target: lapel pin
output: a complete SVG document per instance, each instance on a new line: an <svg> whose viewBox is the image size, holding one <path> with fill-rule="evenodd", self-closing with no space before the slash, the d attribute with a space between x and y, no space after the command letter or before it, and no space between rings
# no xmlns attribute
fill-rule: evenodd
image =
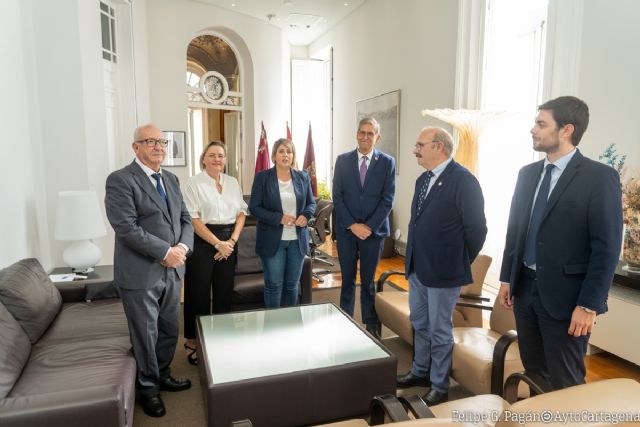
<svg viewBox="0 0 640 427"><path fill-rule="evenodd" d="M442 186L442 182L438 182L438 186Z"/></svg>

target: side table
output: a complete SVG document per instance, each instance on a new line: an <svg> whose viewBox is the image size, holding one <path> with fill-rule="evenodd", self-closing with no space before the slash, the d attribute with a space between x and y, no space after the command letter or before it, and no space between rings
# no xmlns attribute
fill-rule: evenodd
<svg viewBox="0 0 640 427"><path fill-rule="evenodd" d="M87 302L95 299L118 298L118 294L113 284L114 276L113 265L103 265L95 267L94 271L86 274L87 279L81 279L68 282L54 282L58 288L72 289L79 286L86 288L86 294L84 298ZM71 267L56 267L48 274L68 274L72 273Z"/></svg>

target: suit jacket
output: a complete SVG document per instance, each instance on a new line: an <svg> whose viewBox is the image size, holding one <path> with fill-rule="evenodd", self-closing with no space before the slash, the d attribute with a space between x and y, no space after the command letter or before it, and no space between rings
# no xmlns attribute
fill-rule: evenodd
<svg viewBox="0 0 640 427"><path fill-rule="evenodd" d="M484 213L484 200L481 188L476 178L464 167L452 160L436 180L423 203L420 211L417 211L417 200L419 192L426 177L426 172L417 180L412 203L406 251L406 276L413 270L422 284L439 288L463 286L473 282L470 265L483 247L487 232L486 221Z"/></svg>
<svg viewBox="0 0 640 427"><path fill-rule="evenodd" d="M550 195L537 237L536 265L538 290L542 304L551 315L559 320L570 319L573 311L577 305L593 309L600 313L607 312L606 301L620 253L622 234L621 186L618 174L613 168L585 157L577 151L567 166ZM501 270L500 280L511 284L511 293L517 298L519 277L523 264L523 257L534 196L544 162L542 160L526 166L520 170L512 201Z"/></svg>
<svg viewBox="0 0 640 427"><path fill-rule="evenodd" d="M390 235L390 226L388 218L392 208L395 192L395 160L390 156L377 150L373 150L364 186L361 186L357 150L338 155L335 166L333 182L333 199L337 222L336 232L338 236L352 234L348 227L355 223L364 223L372 229L372 237L382 238Z"/></svg>
<svg viewBox="0 0 640 427"><path fill-rule="evenodd" d="M183 201L177 177L166 170L162 170L163 182L168 200L168 209L151 180L134 160L131 164L109 175L106 182L105 206L108 219L115 232L114 277L116 286L128 289L148 289L164 275L166 268L160 264L169 249L180 242L193 249L193 230L190 216ZM176 269L179 277L183 277L185 266Z"/></svg>
<svg viewBox="0 0 640 427"><path fill-rule="evenodd" d="M257 218L256 241L256 253L261 256L269 257L275 254L281 241L284 226L280 223L283 213L276 170L275 166L257 174L254 179L249 206L250 213ZM316 203L312 192L310 178L306 172L292 169L291 174L296 200L296 217L303 215L308 219L314 216ZM306 227L296 227L300 250L302 254L309 254L309 235Z"/></svg>

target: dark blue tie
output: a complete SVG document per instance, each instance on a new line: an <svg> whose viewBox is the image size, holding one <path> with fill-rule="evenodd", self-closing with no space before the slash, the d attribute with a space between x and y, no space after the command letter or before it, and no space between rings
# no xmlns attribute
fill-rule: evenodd
<svg viewBox="0 0 640 427"><path fill-rule="evenodd" d="M161 174L159 173L155 173L151 175L156 181L156 188L161 197L167 206L168 208L167 196L165 192L161 183Z"/></svg>
<svg viewBox="0 0 640 427"><path fill-rule="evenodd" d="M555 166L549 163L546 167L545 175L540 185L531 216L529 229L525 246L524 261L526 265L531 266L536 264L536 243L538 231L547 205L549 194L551 178L551 172Z"/></svg>
<svg viewBox="0 0 640 427"><path fill-rule="evenodd" d="M426 174L426 178L423 183L418 196L417 211L418 212L420 212L423 203L426 198L429 185L431 179L434 175L432 171L427 171Z"/></svg>

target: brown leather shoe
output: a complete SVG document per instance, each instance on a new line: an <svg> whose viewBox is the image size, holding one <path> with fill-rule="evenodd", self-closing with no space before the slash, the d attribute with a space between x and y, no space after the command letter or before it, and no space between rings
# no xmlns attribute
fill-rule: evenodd
<svg viewBox="0 0 640 427"><path fill-rule="evenodd" d="M160 381L159 386L160 391L167 391L174 392L186 390L191 387L191 381L188 379L176 379L170 376L165 379Z"/></svg>
<svg viewBox="0 0 640 427"><path fill-rule="evenodd" d="M423 396L423 399L428 406L433 406L448 401L448 392L439 392L433 389Z"/></svg>
<svg viewBox="0 0 640 427"><path fill-rule="evenodd" d="M410 371L403 375L397 376L397 388L407 388L415 386L428 387L431 385L430 381L428 376L422 377L416 376Z"/></svg>
<svg viewBox="0 0 640 427"><path fill-rule="evenodd" d="M163 417L166 413L165 407L163 402L159 395L155 396L147 397L140 397L139 401L144 411L148 416L155 417Z"/></svg>

